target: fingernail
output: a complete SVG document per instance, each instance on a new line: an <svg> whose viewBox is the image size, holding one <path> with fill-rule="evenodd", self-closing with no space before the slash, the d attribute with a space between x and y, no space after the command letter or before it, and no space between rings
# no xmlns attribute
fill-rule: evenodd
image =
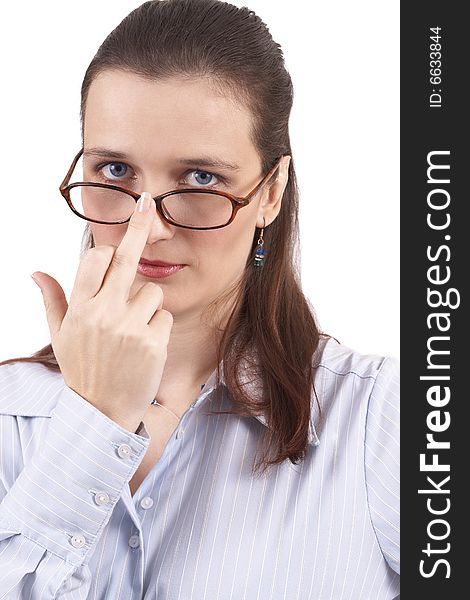
<svg viewBox="0 0 470 600"><path fill-rule="evenodd" d="M137 211L140 212L148 212L150 208L152 200L151 196L148 192L144 192L140 197L137 203Z"/></svg>
<svg viewBox="0 0 470 600"><path fill-rule="evenodd" d="M35 278L35 274L36 272L32 274L31 277L36 284L40 287L39 284L38 280Z"/></svg>

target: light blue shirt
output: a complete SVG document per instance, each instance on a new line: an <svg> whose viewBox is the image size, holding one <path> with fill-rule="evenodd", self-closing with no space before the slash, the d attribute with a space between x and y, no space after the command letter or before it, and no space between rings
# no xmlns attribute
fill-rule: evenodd
<svg viewBox="0 0 470 600"><path fill-rule="evenodd" d="M61 600L390 600L399 594L399 405L398 364L395 359L357 353L331 339L321 342L321 363L316 371L315 386L322 409L321 419L312 395L311 431L306 459L296 466L288 460L261 477L250 476L257 445L266 423L263 417L207 416L205 410L230 410L231 402L224 383L220 399L214 393L215 370L194 403L186 411L155 464L132 498L128 484L151 442L145 427L132 434L114 422L66 385L60 373L52 373L41 364L21 363L0 366L0 599ZM259 381L250 384L255 395Z"/></svg>

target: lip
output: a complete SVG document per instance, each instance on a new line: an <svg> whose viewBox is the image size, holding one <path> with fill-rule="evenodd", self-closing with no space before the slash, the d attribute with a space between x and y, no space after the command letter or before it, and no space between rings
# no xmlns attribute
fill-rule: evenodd
<svg viewBox="0 0 470 600"><path fill-rule="evenodd" d="M169 264L170 263L157 262L159 263L147 261L145 259L139 261L137 268L137 272L143 276L153 279L160 279L168 277L179 271L183 269L187 265Z"/></svg>
<svg viewBox="0 0 470 600"><path fill-rule="evenodd" d="M178 266L180 267L185 266L184 264L170 263L163 261L152 261L141 257L138 263L152 265L152 266L169 267L173 267Z"/></svg>

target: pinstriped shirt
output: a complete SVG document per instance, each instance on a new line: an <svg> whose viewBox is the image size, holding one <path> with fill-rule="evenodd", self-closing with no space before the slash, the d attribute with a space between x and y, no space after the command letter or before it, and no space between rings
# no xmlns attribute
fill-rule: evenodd
<svg viewBox="0 0 470 600"><path fill-rule="evenodd" d="M398 364L395 358L359 354L330 338L319 346L320 360L315 376L315 386L322 413L320 420L312 394L311 429L306 459L295 466L288 460L259 477L250 474L257 445L266 423L264 416L206 415L206 410L230 410L232 401L222 381L222 394L215 394L215 371L176 427L160 457L132 497L128 486L151 441L144 425L135 434L122 428L66 385L61 375L32 362L0 366L0 599L58 600L391 600L399 595Z"/></svg>

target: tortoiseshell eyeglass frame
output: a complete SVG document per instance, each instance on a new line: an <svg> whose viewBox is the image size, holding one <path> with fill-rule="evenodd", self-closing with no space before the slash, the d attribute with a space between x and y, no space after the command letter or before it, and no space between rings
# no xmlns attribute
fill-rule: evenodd
<svg viewBox="0 0 470 600"><path fill-rule="evenodd" d="M153 198L156 204L156 209L165 221L175 226L195 230L204 230L217 229L228 226L235 218L238 211L245 206L247 206L256 194L271 178L277 170L284 155L282 155L276 161L274 165L258 184L244 197L239 197L229 193L212 189L209 190L189 188L184 188L167 192ZM232 205L232 213L230 219L225 223L221 225L210 227L194 227L177 223L165 212L162 202L166 197L183 192L211 194L227 197ZM140 194L122 187L113 185L93 182L79 182L69 183L72 174L80 157L82 156L84 149L82 148L75 157L59 189L60 193L65 199L69 207L78 217L91 222L109 225L114 225L123 224L129 221L131 216L124 220L111 223L85 217L76 211L70 199L70 192L74 187L83 186L106 188L122 192L129 195L137 202L140 196Z"/></svg>

